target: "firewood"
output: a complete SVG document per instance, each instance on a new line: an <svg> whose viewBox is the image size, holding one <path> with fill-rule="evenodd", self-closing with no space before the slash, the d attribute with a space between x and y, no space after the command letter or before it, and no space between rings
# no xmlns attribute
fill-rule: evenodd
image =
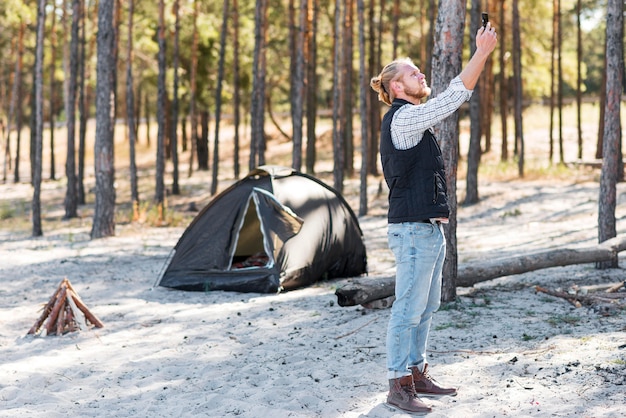
<svg viewBox="0 0 626 418"><path fill-rule="evenodd" d="M71 311L72 311L75 319L75 323L77 324L79 329L84 330L89 329L86 322L84 313L77 307L77 303L72 294L71 289L68 294L67 301Z"/></svg>
<svg viewBox="0 0 626 418"><path fill-rule="evenodd" d="M52 335L62 335L65 333L80 330L85 330L89 328L89 324L99 328L104 326L102 322L90 311L78 295L67 278L64 278L59 285L51 298L44 308L42 314L28 332L28 334L35 334L39 333L41 336Z"/></svg>
<svg viewBox="0 0 626 418"><path fill-rule="evenodd" d="M45 320L48 316L54 304L57 299L58 294L61 290L62 286L61 286L66 279L63 279L60 283L55 292L46 305L43 309L42 313L31 329L29 330L28 334L35 334L40 327L41 327Z"/></svg>
<svg viewBox="0 0 626 418"><path fill-rule="evenodd" d="M53 308L48 317L45 328L47 335L50 334L56 323L59 311L64 307L65 297L66 299L67 286L62 282L62 287L59 293L56 301Z"/></svg>
<svg viewBox="0 0 626 418"><path fill-rule="evenodd" d="M77 307L93 325L99 328L104 327L103 323L90 311L82 301L78 295L71 289L70 294L73 300Z"/></svg>
<svg viewBox="0 0 626 418"><path fill-rule="evenodd" d="M79 329L76 325L75 317L72 310L69 305L68 307L67 305L67 332L73 332L77 330Z"/></svg>

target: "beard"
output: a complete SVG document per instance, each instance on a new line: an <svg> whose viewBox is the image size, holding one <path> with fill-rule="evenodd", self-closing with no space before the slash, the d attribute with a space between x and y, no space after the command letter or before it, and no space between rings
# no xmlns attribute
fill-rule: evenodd
<svg viewBox="0 0 626 418"><path fill-rule="evenodd" d="M418 88L405 88L404 92L406 95L419 101L427 97L431 94L431 88L427 86L421 86Z"/></svg>

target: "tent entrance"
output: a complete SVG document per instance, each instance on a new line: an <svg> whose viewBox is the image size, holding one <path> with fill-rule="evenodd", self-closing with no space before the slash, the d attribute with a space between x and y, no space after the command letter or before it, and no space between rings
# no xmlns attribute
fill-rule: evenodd
<svg viewBox="0 0 626 418"><path fill-rule="evenodd" d="M300 231L303 221L288 208L283 205L268 191L254 187L248 198L247 203L240 222L240 226L235 236L235 242L229 269L253 268L266 267L270 268L274 266L276 253L281 249L284 243Z"/></svg>
<svg viewBox="0 0 626 418"><path fill-rule="evenodd" d="M235 249L231 261L230 270L254 267L266 267L272 261L267 253L272 254L266 248L262 225L259 215L256 202L254 198L254 192L249 197L240 228L236 236Z"/></svg>

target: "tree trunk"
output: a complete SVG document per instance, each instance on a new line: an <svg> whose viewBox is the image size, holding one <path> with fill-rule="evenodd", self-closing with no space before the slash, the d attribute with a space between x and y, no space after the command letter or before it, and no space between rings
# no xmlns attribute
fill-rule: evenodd
<svg viewBox="0 0 626 418"><path fill-rule="evenodd" d="M56 56L57 49L56 44L56 2L53 2L52 8L51 19L52 19L50 33L50 54L49 77L49 120L50 142L50 180L56 180L55 161L55 104L55 88Z"/></svg>
<svg viewBox="0 0 626 418"><path fill-rule="evenodd" d="M368 147L369 143L368 132L368 127L369 123L367 115L367 95L369 91L369 81L367 76L367 68L365 64L365 33L364 10L364 0L357 0L358 32L359 62L359 83L360 89L359 93L360 101L361 133L361 155L360 182L359 217L367 215L368 209L367 176Z"/></svg>
<svg viewBox="0 0 626 418"><path fill-rule="evenodd" d="M165 7L164 0L159 0L158 35L158 43L159 47L158 56L158 83L157 106L157 121L158 125L156 159L156 173L155 202L157 206L158 221L164 221L165 199L164 181L165 151L165 140L166 126L165 122L166 90L166 49L165 28L164 9Z"/></svg>
<svg viewBox="0 0 626 418"><path fill-rule="evenodd" d="M67 125L67 110L70 106L69 89L70 59L71 30L72 32L70 21L71 18L69 10L72 7L71 4L73 0L62 0L61 26L62 34L62 61L61 66L64 74L62 84L63 107L66 117L66 127ZM80 0L79 2L79 27L80 25Z"/></svg>
<svg viewBox="0 0 626 418"><path fill-rule="evenodd" d="M144 115L146 127L145 133L146 143L148 149L151 145L151 132L150 121L151 123L150 104L151 102L149 97L149 93L146 91L144 94Z"/></svg>
<svg viewBox="0 0 626 418"><path fill-rule="evenodd" d="M354 0L346 0L344 12L344 26L341 38L343 46L341 73L341 83L343 88L340 90L341 98L341 129L344 154L343 158L344 164L344 173L350 177L354 174L354 151L353 118L353 98L354 94L353 87L354 70L353 66L354 52L354 31L353 27L354 15Z"/></svg>
<svg viewBox="0 0 626 418"><path fill-rule="evenodd" d="M563 132L563 82L562 59L562 32L561 7L561 0L557 0L558 4L558 10L557 14L558 18L557 23L558 28L557 49L558 77L557 91L559 123L559 160L560 164L564 164L564 155Z"/></svg>
<svg viewBox="0 0 626 418"><path fill-rule="evenodd" d="M556 47L558 35L557 36L558 28L558 4L559 0L553 0L553 10L552 29L550 71L550 114L549 137L549 163L552 164L554 157L554 114L556 97L555 96L555 85L557 81L555 71L555 63Z"/></svg>
<svg viewBox="0 0 626 418"><path fill-rule="evenodd" d="M607 77L607 57L605 53L604 59L602 75L601 88L599 100L599 106L600 110L597 140L596 147L596 152L595 159L602 159L603 155L603 139L605 120L606 103L606 99L607 91L606 93ZM605 51L607 47L606 43L607 40L605 38Z"/></svg>
<svg viewBox="0 0 626 418"><path fill-rule="evenodd" d="M186 145L188 141L187 122L187 117L184 116L186 115L182 115L180 120L181 130L182 151L184 152L188 149Z"/></svg>
<svg viewBox="0 0 626 418"><path fill-rule="evenodd" d="M68 92L68 108L66 109L67 127L67 145L66 167L67 186L64 204L65 208L65 219L73 218L78 216L77 209L78 205L76 167L75 155L76 151L75 141L76 133L76 101L78 80L79 50L79 28L81 9L80 0L72 0L72 17L70 47L70 54Z"/></svg>
<svg viewBox="0 0 626 418"><path fill-rule="evenodd" d="M25 28L25 23L21 21L19 32L17 46L17 52L10 102L9 112L7 116L6 144L3 174L3 181L7 181L7 169L10 164L10 146L11 124L14 119L16 127L19 127L19 121L16 115L18 113L17 109L20 102L20 90L23 53L23 36ZM18 164L19 160L16 156L16 167ZM15 169L17 174L17 166ZM15 133L18 133L17 128Z"/></svg>
<svg viewBox="0 0 626 418"><path fill-rule="evenodd" d="M200 117L201 119L201 131L200 136L197 141L197 147L198 169L201 171L208 171L209 167L208 163L209 159L209 114L208 110L202 110Z"/></svg>
<svg viewBox="0 0 626 418"><path fill-rule="evenodd" d="M400 5L400 0L393 0L392 17L392 55L394 58L397 57L399 39L399 35ZM423 7L420 7L420 21L423 22L422 19L424 12ZM423 1L420 1L420 6L422 6ZM423 34L424 27L421 28Z"/></svg>
<svg viewBox="0 0 626 418"><path fill-rule="evenodd" d="M139 219L139 198L137 172L136 157L135 148L136 142L134 90L133 73L132 67L133 61L133 31L134 9L134 0L128 0L128 14L127 59L126 94L126 106L128 123L130 162L130 177L131 199L133 211L133 222Z"/></svg>
<svg viewBox="0 0 626 418"><path fill-rule="evenodd" d="M289 13L289 50L291 55L290 64L290 107L292 126L292 134L291 138L292 144L292 168L299 171L302 163L302 138L303 130L302 126L303 108L303 74L304 70L303 57L304 59L303 43L304 27L302 23L305 16L300 7L299 22L296 26L296 9L294 0L289 0L288 15Z"/></svg>
<svg viewBox="0 0 626 418"><path fill-rule="evenodd" d="M341 117L340 112L340 89L342 88L340 79L341 59L341 18L342 14L341 9L342 2L336 1L334 12L334 36L333 83L333 133L332 137L333 147L333 187L342 194L343 188L344 153L343 153Z"/></svg>
<svg viewBox="0 0 626 418"><path fill-rule="evenodd" d="M463 45L461 36L455 35L464 32L465 4L454 0L440 0L439 5L440 11L436 26L435 47L433 52L432 83L433 98L438 93L444 91L452 79L460 73L461 67ZM458 111L446 119L436 127L436 133L438 140L441 145L446 173L446 179L450 209L449 223L445 228L447 245L446 250L446 259L443 270L443 278L442 301L452 301L456 296L456 286L457 266L458 260L456 234L457 218L456 213L457 207L456 188L458 156L459 155L458 142L459 133L458 126Z"/></svg>
<svg viewBox="0 0 626 418"><path fill-rule="evenodd" d="M37 32L35 62L35 87L34 104L35 114L34 157L32 170L33 174L32 181L34 189L32 203L32 237L43 236L41 217L41 198L42 166L42 148L43 126L43 76L44 46L45 14L45 0L39 0L37 10Z"/></svg>
<svg viewBox="0 0 626 418"><path fill-rule="evenodd" d="M524 177L524 145L523 132L522 109L523 97L521 69L521 51L520 22L518 0L513 0L513 36L514 86L515 139L518 152L518 173L519 177Z"/></svg>
<svg viewBox="0 0 626 418"><path fill-rule="evenodd" d="M603 160L600 183L599 209L598 216L598 233L599 243L616 236L616 224L615 211L617 198L616 193L616 187L619 166L618 161L621 154L619 147L621 130L620 113L623 67L622 57L623 49L622 36L623 14L623 2L619 0L609 0L607 8L606 47L607 68L605 112L603 142ZM612 260L598 264L598 268L617 267L618 263L617 255Z"/></svg>
<svg viewBox="0 0 626 418"><path fill-rule="evenodd" d="M492 148L492 122L495 104L495 87L494 64L491 54L485 64L480 83L480 110L481 114L479 119L481 128L481 137L484 137L484 147L478 146L481 158L484 153L490 153ZM495 16L498 8L492 2L486 1L485 9L493 16ZM499 30L499 24L497 28Z"/></svg>
<svg viewBox="0 0 626 418"><path fill-rule="evenodd" d="M583 58L582 53L582 29L581 24L582 0L577 0L576 10L577 20L577 76L576 93L577 115L577 128L578 148L578 152L577 156L580 161L583 157L583 147L582 124L582 62Z"/></svg>
<svg viewBox="0 0 626 418"><path fill-rule="evenodd" d="M240 174L240 162L239 158L240 148L240 115L241 99L240 90L239 49L239 13L238 0L233 0L233 85L234 90L233 95L233 108L234 118L233 122L234 126L234 154L233 156L234 178L239 180Z"/></svg>
<svg viewBox="0 0 626 418"><path fill-rule="evenodd" d="M9 103L9 108L6 112L7 124L5 128L4 121L0 116L0 144L6 133L6 140L4 144L4 152L3 167L2 182L6 183L7 179L7 173L11 168L12 162L10 141L11 121L13 119L15 111L15 102L17 98L17 87L16 80L17 78L14 71L13 84L11 90L11 98L8 99ZM0 113L4 110L7 93L5 90L9 88L11 78L8 74L10 65L9 63L13 58L13 53L16 57L18 55L17 50L16 41L12 39L11 46L11 55L5 62L6 69L0 69ZM8 80L5 83L4 75L6 71ZM15 67L17 67L18 58L15 58Z"/></svg>
<svg viewBox="0 0 626 418"><path fill-rule="evenodd" d="M424 74L425 74L427 80L433 80L433 53L435 45L435 32L436 20L438 9L438 2L435 0L429 0L428 10L429 30L426 39L426 54Z"/></svg>
<svg viewBox="0 0 626 418"><path fill-rule="evenodd" d="M85 31L86 21L86 8L84 0L80 0L80 14L81 26L80 30L79 69L79 73L80 77L78 107L79 115L79 137L78 152L77 189L77 204L85 204L84 177L85 155L86 130L87 120L87 99L85 89L87 69L86 48L86 35Z"/></svg>
<svg viewBox="0 0 626 418"><path fill-rule="evenodd" d="M505 39L506 29L507 25L505 23L505 8L506 0L500 0L500 25L498 29L500 39L499 52L500 74L500 105L501 135L502 139L501 146L501 153L500 160L504 162L508 161L508 129L507 125L508 113L508 77L506 71L506 57L507 53Z"/></svg>
<svg viewBox="0 0 626 418"><path fill-rule="evenodd" d="M190 177L193 172L193 167L194 157L196 153L198 137L197 128L196 99L196 88L197 66L198 40L198 31L197 27L198 11L198 0L193 0L193 25L192 42L191 59L190 82L190 99L189 110L191 130L190 136L191 138L191 150L189 158L188 176Z"/></svg>
<svg viewBox="0 0 626 418"><path fill-rule="evenodd" d="M220 49L218 69L218 75L215 102L216 109L215 120L215 135L214 140L213 163L211 190L211 195L213 196L217 193L219 160L219 131L221 116L221 98L224 75L224 66L226 47L226 39L228 32L229 0L224 0L223 7L223 14L222 29L220 43Z"/></svg>
<svg viewBox="0 0 626 418"><path fill-rule="evenodd" d="M317 24L319 5L319 0L309 0L309 7L307 25L306 47L307 49L306 87L307 91L305 95L307 103L306 106L307 139L306 158L306 167L307 173L314 175L315 171L316 153L316 127L317 105L317 76L316 72L317 62Z"/></svg>
<svg viewBox="0 0 626 418"><path fill-rule="evenodd" d="M121 0L115 0L113 7L113 49L112 80L112 107L111 116L112 122L111 126L112 132L112 138L114 138L118 111L118 73L117 73L119 58L119 49L121 18Z"/></svg>
<svg viewBox="0 0 626 418"><path fill-rule="evenodd" d="M24 43L24 33L27 25L22 21L19 34L18 43L17 72L17 78L19 82L17 86L17 97L15 117L16 117L16 131L17 135L16 140L16 150L14 170L14 182L17 183L20 179L19 171L20 167L21 147L22 113L22 92L21 83L23 67ZM7 133L7 138L10 133L9 129Z"/></svg>
<svg viewBox="0 0 626 418"><path fill-rule="evenodd" d="M174 0L175 27L174 40L173 63L174 76L173 85L173 95L171 121L171 155L173 168L172 189L172 195L180 195L179 178L178 138L179 99L179 93L178 89L179 83L179 49L180 27L180 7L179 0Z"/></svg>
<svg viewBox="0 0 626 418"><path fill-rule="evenodd" d="M30 116L29 120L30 132L30 144L29 151L30 171L30 182L34 187L35 175L35 171L37 147L37 117L36 88L37 71L36 66L36 51L35 54L35 61L32 68L32 87L29 97Z"/></svg>
<svg viewBox="0 0 626 418"><path fill-rule="evenodd" d="M266 63L266 52L269 0L261 0L256 2L255 15L255 42L254 51L253 68L258 69L254 73L251 106L251 132L249 169L251 170L261 165L265 164L265 133L264 128Z"/></svg>
<svg viewBox="0 0 626 418"><path fill-rule="evenodd" d="M464 204L469 205L475 204L479 202L478 184L478 171L480 163L481 153L482 122L481 99L481 88L484 83L479 79L471 98L469 106L470 120L470 137L467 161L466 190L466 194ZM470 23L470 40L470 56L473 55L476 49L476 32L474 28L480 28L482 6L480 0L472 0L471 4Z"/></svg>
<svg viewBox="0 0 626 418"><path fill-rule="evenodd" d="M97 75L96 100L96 137L94 157L95 161L94 165L96 178L96 198L94 216L91 234L92 239L105 237L114 235L115 229L114 145L112 123L112 106L111 99L113 92L112 68L115 64L113 51L114 47L114 35L113 18L114 0L100 0L98 12L97 59L96 71Z"/></svg>
<svg viewBox="0 0 626 418"><path fill-rule="evenodd" d="M308 0L300 0L299 22L296 39L296 57L295 74L291 74L294 79L293 86L295 90L292 94L293 99L292 106L294 106L292 113L293 117L292 124L292 137L293 143L292 166L296 171L301 171L302 165L303 121L305 97L305 81L306 67L305 50L306 30L308 19Z"/></svg>
<svg viewBox="0 0 626 418"><path fill-rule="evenodd" d="M378 155L380 131L382 122L381 117L381 105L374 92L370 90L368 96L368 101L370 129L369 138L370 143L368 149L370 150L368 162L368 173L372 175L378 175ZM371 0L369 8L368 19L369 24L368 33L369 55L368 66L370 74L377 74L380 70L381 63L378 60L379 55L376 48L378 44L376 40L375 21L375 10L376 0Z"/></svg>

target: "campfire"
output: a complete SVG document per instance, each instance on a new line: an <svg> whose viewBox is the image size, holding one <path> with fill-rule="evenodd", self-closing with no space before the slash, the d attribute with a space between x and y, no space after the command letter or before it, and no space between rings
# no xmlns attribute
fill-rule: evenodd
<svg viewBox="0 0 626 418"><path fill-rule="evenodd" d="M44 308L42 314L28 332L28 334L43 336L52 335L61 335L79 330L87 330L92 326L101 328L105 325L91 312L80 298L68 279L64 278L59 285L47 304Z"/></svg>

